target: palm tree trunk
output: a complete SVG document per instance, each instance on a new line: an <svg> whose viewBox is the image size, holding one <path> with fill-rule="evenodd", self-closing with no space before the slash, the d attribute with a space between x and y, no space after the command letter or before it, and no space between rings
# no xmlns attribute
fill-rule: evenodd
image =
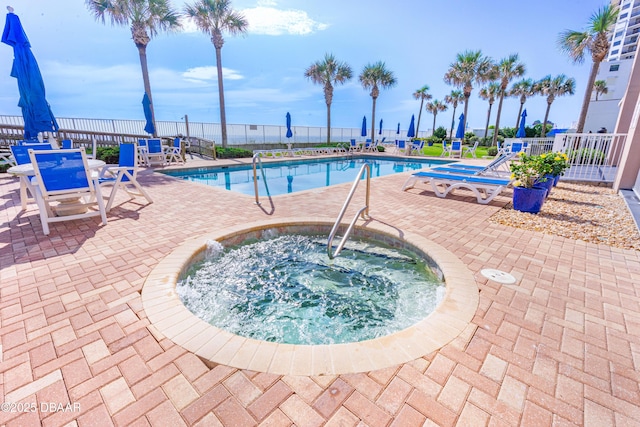
<svg viewBox="0 0 640 427"><path fill-rule="evenodd" d="M435 112L432 114L434 115L433 122L433 129L432 136L435 131L436 121L436 117L437 113Z"/></svg>
<svg viewBox="0 0 640 427"><path fill-rule="evenodd" d="M470 97L470 93L469 96L465 95L465 102L464 113L463 130L466 131L466 125L468 117L467 116L468 106L468 102Z"/></svg>
<svg viewBox="0 0 640 427"><path fill-rule="evenodd" d="M220 111L220 117L222 140L222 147L227 149L227 138L226 117L224 97L223 78L222 72L221 57L221 48L215 47L216 59L217 74L218 84L219 97Z"/></svg>
<svg viewBox="0 0 640 427"><path fill-rule="evenodd" d="M552 102L548 102L547 108L545 113L544 120L542 124L541 137L543 137L543 139L546 135L546 125L548 118L549 113Z"/></svg>
<svg viewBox="0 0 640 427"><path fill-rule="evenodd" d="M154 129L153 137L157 137L157 130L155 118L154 105L152 98L150 84L147 61L146 50L146 46L142 45L138 47L139 55L141 66L142 71L143 81L145 92L149 99L153 125Z"/></svg>
<svg viewBox="0 0 640 427"><path fill-rule="evenodd" d="M490 118L490 117L492 106L491 102L489 105L486 122L484 138L486 138L488 134L488 129Z"/></svg>
<svg viewBox="0 0 640 427"><path fill-rule="evenodd" d="M518 131L520 121L523 108L524 102L521 102L517 118L516 127L515 126L516 132Z"/></svg>
<svg viewBox="0 0 640 427"><path fill-rule="evenodd" d="M329 103L327 103L327 144L331 143L330 142L331 134L331 104Z"/></svg>
<svg viewBox="0 0 640 427"><path fill-rule="evenodd" d="M576 133L582 133L583 131L592 91L593 91L593 86L596 78L600 63L600 61L594 61L592 65L591 72L587 84L580 114L577 126Z"/></svg>
<svg viewBox="0 0 640 427"><path fill-rule="evenodd" d="M373 142L374 135L375 129L375 118L376 100L377 98L376 97L372 97L373 100L372 105L372 110L371 129L371 134L372 136L371 141ZM365 143L366 141L366 136L365 138Z"/></svg>
<svg viewBox="0 0 640 427"><path fill-rule="evenodd" d="M417 121L416 129L415 134L416 132L416 137L419 137L419 130L421 115L422 110L423 106L424 98L421 98L421 104L419 112L418 120Z"/></svg>
<svg viewBox="0 0 640 427"><path fill-rule="evenodd" d="M504 90L501 90L498 108L495 127L493 137L492 146L496 145L497 141L501 112L503 103L504 95Z"/></svg>
<svg viewBox="0 0 640 427"><path fill-rule="evenodd" d="M452 117L451 127L450 131L450 135L449 139L452 140L453 128L454 128L455 120L455 114L457 107L457 105L455 105L453 110Z"/></svg>

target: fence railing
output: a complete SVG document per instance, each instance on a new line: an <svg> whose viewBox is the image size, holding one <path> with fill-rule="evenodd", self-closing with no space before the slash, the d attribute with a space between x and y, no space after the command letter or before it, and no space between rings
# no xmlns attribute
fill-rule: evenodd
<svg viewBox="0 0 640 427"><path fill-rule="evenodd" d="M504 144L507 144L511 142L515 142L526 141L528 144L528 153L531 155L540 155L540 154L552 151L553 149L554 137L549 137L547 138L505 138Z"/></svg>
<svg viewBox="0 0 640 427"><path fill-rule="evenodd" d="M569 158L570 168L566 170L563 179L581 181L589 181L610 183L614 181L617 173L626 140L626 134L569 134L556 134L554 138L517 138L505 139L505 144L509 141L525 141L529 143L529 154L534 155L550 152L564 152Z"/></svg>
<svg viewBox="0 0 640 427"><path fill-rule="evenodd" d="M568 155L571 166L565 173L563 178L572 180L605 182L609 183L615 180L627 139L627 134L596 134L557 134L554 140L553 151L561 151Z"/></svg>
<svg viewBox="0 0 640 427"><path fill-rule="evenodd" d="M327 127L291 126L293 137L286 138L287 126L240 124L227 124L228 144L236 146L249 145L265 145L282 143L317 144L325 143L327 139ZM148 137L143 130L146 122L141 120L73 118L56 118L60 128L69 131L87 131L97 133L140 135ZM219 123L192 122L186 121L156 121L157 135L166 137L180 135L194 137L217 142L221 142L221 127ZM365 139L361 135L361 128L331 128L331 142L347 142L351 139ZM383 129L381 134L377 128L373 139L382 139L393 140L406 138L407 130L401 130L397 133L397 129L389 130ZM19 116L0 115L0 127L9 126L24 126L23 117ZM423 137L429 136L430 132L421 131L418 136ZM370 134L366 137L371 138Z"/></svg>

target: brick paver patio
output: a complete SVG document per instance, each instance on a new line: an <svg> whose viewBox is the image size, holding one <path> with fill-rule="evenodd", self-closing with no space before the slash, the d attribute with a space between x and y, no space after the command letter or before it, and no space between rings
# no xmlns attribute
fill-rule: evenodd
<svg viewBox="0 0 640 427"><path fill-rule="evenodd" d="M54 224L48 238L43 235L35 203L21 213L17 179L0 173L0 392L3 397L0 425L13 426L184 426L292 426L434 426L565 426L640 426L640 253L496 225L486 220L510 199L500 196L489 206L478 205L473 197L458 196L440 199L423 185L407 192L399 191L408 173L379 178L372 181L371 220L425 236L456 254L473 273L480 289L480 303L470 326L458 338L439 350L407 363L371 372L333 376L284 376L241 370L222 365L210 366L164 337L149 323L139 296L147 274L168 254L188 239L222 228L259 220L296 217L336 218L351 184L273 197L273 205L254 206L252 197L177 180L146 170L140 177L155 202L148 206L143 199L127 202L123 195L109 214L107 227L95 219ZM481 276L482 268L495 268L515 275L517 284L503 286Z"/></svg>

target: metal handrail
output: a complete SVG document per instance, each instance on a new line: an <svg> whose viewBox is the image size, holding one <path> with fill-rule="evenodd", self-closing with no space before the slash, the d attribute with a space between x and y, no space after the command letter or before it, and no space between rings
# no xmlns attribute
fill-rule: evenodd
<svg viewBox="0 0 640 427"><path fill-rule="evenodd" d="M364 220L368 219L369 213L370 185L370 176L371 176L369 164L365 163L361 168L352 186L348 196L328 237L327 249L329 259L332 259L340 254L359 216ZM351 222L334 253L332 251L333 240L348 206L357 188L365 170L367 171L366 180L366 187L365 206L358 211Z"/></svg>
<svg viewBox="0 0 640 427"><path fill-rule="evenodd" d="M267 194L268 197L270 197L270 194L267 182L266 177L259 153L254 155L252 161L253 174L254 180L255 202L257 205L261 205L259 199L259 195L257 177L257 172L256 163L259 163L260 167L261 173Z"/></svg>

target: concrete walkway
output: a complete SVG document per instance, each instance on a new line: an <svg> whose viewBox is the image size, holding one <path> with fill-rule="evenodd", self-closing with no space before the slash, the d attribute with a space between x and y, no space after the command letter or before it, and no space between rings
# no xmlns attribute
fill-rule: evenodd
<svg viewBox="0 0 640 427"><path fill-rule="evenodd" d="M165 338L150 324L139 297L147 274L166 256L189 239L229 226L280 218L336 218L351 184L273 197L274 211L269 214L253 204L253 197L178 180L147 170L139 175L155 203L118 198L105 227L94 219L54 224L50 235L44 237L35 204L21 213L17 179L0 174L0 392L3 397L0 426L176 426L187 425L210 426L323 426L455 426L630 426L640 423L640 253L496 225L486 220L510 200L508 192L485 207L466 195L440 199L424 186L405 192L399 191L408 173L373 179L370 209L373 221L424 236L456 254L473 273L480 291L480 302L472 321L462 334L441 349L406 363L371 372L330 376L280 376L219 365L208 367L197 357ZM518 282L510 286L489 281L479 273L486 267L514 274Z"/></svg>

